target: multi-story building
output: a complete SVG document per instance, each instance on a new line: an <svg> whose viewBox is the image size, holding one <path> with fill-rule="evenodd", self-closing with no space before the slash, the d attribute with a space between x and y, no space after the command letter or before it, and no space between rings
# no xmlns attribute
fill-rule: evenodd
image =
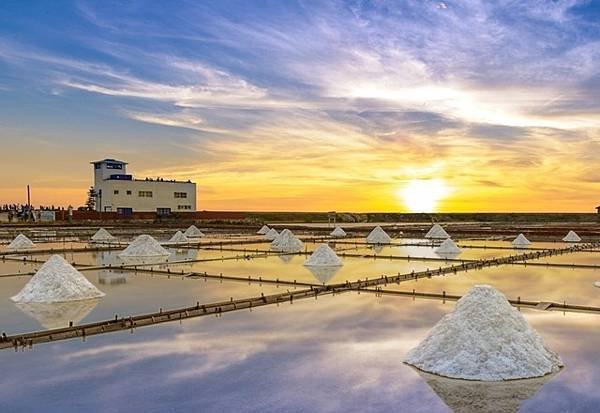
<svg viewBox="0 0 600 413"><path fill-rule="evenodd" d="M126 172L127 163L113 159L104 159L104 160L92 162L94 166L94 190L96 194L96 211L117 212L123 215L128 215L134 212L155 212L160 215L168 215L173 212L187 212L196 211L196 184L190 181L167 180L160 178L154 178L136 179Z"/></svg>

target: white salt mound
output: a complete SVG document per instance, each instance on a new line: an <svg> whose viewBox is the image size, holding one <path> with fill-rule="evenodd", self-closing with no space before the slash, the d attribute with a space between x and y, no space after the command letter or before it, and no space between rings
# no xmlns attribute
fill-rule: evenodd
<svg viewBox="0 0 600 413"><path fill-rule="evenodd" d="M433 239L446 239L450 238L449 234L445 231L441 225L437 224L436 224L432 226L432 227L427 233L424 238Z"/></svg>
<svg viewBox="0 0 600 413"><path fill-rule="evenodd" d="M275 240L279 234L274 228L272 228L265 234L264 238L270 241L271 241Z"/></svg>
<svg viewBox="0 0 600 413"><path fill-rule="evenodd" d="M53 302L61 302L81 300L101 297L105 295L92 284L78 271L59 255L53 255L40 267L36 273L17 295L10 298L16 302L40 302L44 303Z"/></svg>
<svg viewBox="0 0 600 413"><path fill-rule="evenodd" d="M126 249L119 254L120 257L157 257L170 255L170 253L164 248L150 235L140 235L133 241L129 245Z"/></svg>
<svg viewBox="0 0 600 413"><path fill-rule="evenodd" d="M35 248L35 245L29 238L22 234L20 234L7 246L7 250L23 250Z"/></svg>
<svg viewBox="0 0 600 413"><path fill-rule="evenodd" d="M297 252L301 251L304 247L303 243L288 229L284 229L272 242L271 247L276 250L282 252Z"/></svg>
<svg viewBox="0 0 600 413"><path fill-rule="evenodd" d="M563 239L563 241L568 242L579 242L582 240L578 235L578 234L571 230L568 233Z"/></svg>
<svg viewBox="0 0 600 413"><path fill-rule="evenodd" d="M336 226L332 232L330 234L331 236L336 237L346 237L347 234L346 233L341 227L337 226Z"/></svg>
<svg viewBox="0 0 600 413"><path fill-rule="evenodd" d="M594 286L597 287L599 287L600 289L600 281L596 281L595 283L594 281Z"/></svg>
<svg viewBox="0 0 600 413"><path fill-rule="evenodd" d="M521 233L512 241L512 245L516 247L525 247L530 245L532 243Z"/></svg>
<svg viewBox="0 0 600 413"><path fill-rule="evenodd" d="M204 234L194 225L189 226L184 233L185 236L189 238L199 238L204 236Z"/></svg>
<svg viewBox="0 0 600 413"><path fill-rule="evenodd" d="M189 242L189 238L183 233L180 231L178 231L170 238L169 243L173 243L178 244L183 243L187 243Z"/></svg>
<svg viewBox="0 0 600 413"><path fill-rule="evenodd" d="M380 226L376 226L370 233L366 238L367 243L374 244L388 244L391 242L391 238Z"/></svg>
<svg viewBox="0 0 600 413"><path fill-rule="evenodd" d="M257 234L262 235L264 235L269 232L270 228L266 225L263 225L257 232Z"/></svg>
<svg viewBox="0 0 600 413"><path fill-rule="evenodd" d="M471 380L496 381L539 377L559 370L563 363L558 355L545 347L542 339L528 323L519 311L511 306L504 295L489 285L476 285L456 303L455 309L440 320L419 345L408 352L405 362L425 371L448 377Z"/></svg>
<svg viewBox="0 0 600 413"><path fill-rule="evenodd" d="M443 241L440 246L438 246L435 250L436 253L441 254L458 254L462 251L461 250L452 239L451 240L450 238Z"/></svg>
<svg viewBox="0 0 600 413"><path fill-rule="evenodd" d="M97 242L109 242L114 241L117 239L105 229L104 228L100 228L91 238L92 241Z"/></svg>
<svg viewBox="0 0 600 413"><path fill-rule="evenodd" d="M341 260L333 250L326 244L320 244L311 255L304 263L305 266L341 266L344 264Z"/></svg>

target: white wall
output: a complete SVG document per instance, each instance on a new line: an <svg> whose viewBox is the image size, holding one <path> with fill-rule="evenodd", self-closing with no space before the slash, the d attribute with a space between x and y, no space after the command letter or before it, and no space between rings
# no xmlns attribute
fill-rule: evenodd
<svg viewBox="0 0 600 413"><path fill-rule="evenodd" d="M156 181L134 180L130 181L120 180L107 180L100 183L96 190L102 189L102 210L106 211L108 206L114 213L119 208L131 208L135 211L146 212L156 212L157 208L170 208L172 212L183 212L196 211L196 184L184 182ZM152 191L152 197L139 197L139 191ZM185 192L188 198L174 198L174 192ZM189 205L192 209L179 209L178 205ZM131 195L127 195L127 190L131 191ZM114 194L114 190L118 190L118 194ZM98 210L101 205L97 205Z"/></svg>

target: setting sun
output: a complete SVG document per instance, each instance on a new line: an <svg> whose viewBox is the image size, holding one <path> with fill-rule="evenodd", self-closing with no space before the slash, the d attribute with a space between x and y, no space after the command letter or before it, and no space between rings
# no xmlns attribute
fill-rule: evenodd
<svg viewBox="0 0 600 413"><path fill-rule="evenodd" d="M410 212L435 212L439 201L446 197L450 191L448 187L442 179L413 179L407 183L404 187L398 190L398 196Z"/></svg>

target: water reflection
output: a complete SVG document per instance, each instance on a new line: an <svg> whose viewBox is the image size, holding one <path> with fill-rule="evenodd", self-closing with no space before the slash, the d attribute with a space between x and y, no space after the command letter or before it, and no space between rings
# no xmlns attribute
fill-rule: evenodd
<svg viewBox="0 0 600 413"><path fill-rule="evenodd" d="M419 370L413 367L440 399L454 412L469 413L476 413L517 412L521 404L532 397L548 382L561 372L556 373L537 378L496 382L473 381L447 378Z"/></svg>
<svg viewBox="0 0 600 413"><path fill-rule="evenodd" d="M279 259L284 263L287 264L291 263L295 256L294 254L285 254L281 255L278 255Z"/></svg>
<svg viewBox="0 0 600 413"><path fill-rule="evenodd" d="M128 279L127 273L123 272L115 272L107 270L103 270L99 272L98 279L98 283L104 285L114 285L123 284L127 283Z"/></svg>
<svg viewBox="0 0 600 413"><path fill-rule="evenodd" d="M35 302L23 303L15 303L15 306L29 316L36 320L44 329L51 329L67 327L71 321L75 324L79 323L85 317L97 306L101 299L89 299L85 300L55 303L39 303Z"/></svg>
<svg viewBox="0 0 600 413"><path fill-rule="evenodd" d="M340 270L343 266L305 266L313 275L318 281L324 284L328 282L335 277L335 276Z"/></svg>

